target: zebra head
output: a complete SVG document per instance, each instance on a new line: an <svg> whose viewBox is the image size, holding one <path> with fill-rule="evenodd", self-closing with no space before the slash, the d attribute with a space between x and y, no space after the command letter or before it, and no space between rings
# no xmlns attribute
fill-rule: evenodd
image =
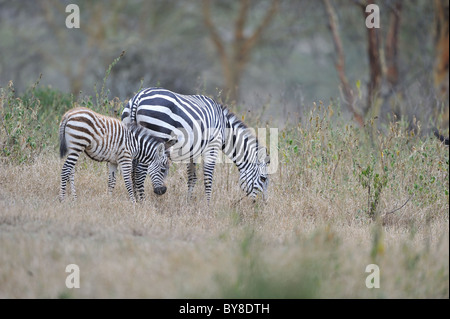
<svg viewBox="0 0 450 319"><path fill-rule="evenodd" d="M169 148L177 142L176 138L170 138L167 142L163 143L158 143L158 146L156 147L155 154L153 158L150 162L148 167L147 174L150 175L154 190L154 193L158 195L163 195L167 189L164 182L168 174L169 168Z"/></svg>
<svg viewBox="0 0 450 319"><path fill-rule="evenodd" d="M241 188L244 190L251 199L255 200L257 194L261 192L263 196L263 200L267 202L267 192L269 181L267 168L270 162L270 158L265 147L262 147L258 149L253 165L249 165L247 169L241 172L240 181Z"/></svg>
<svg viewBox="0 0 450 319"><path fill-rule="evenodd" d="M141 172L144 173L144 178L147 173L150 176L153 186L155 194L160 195L164 194L167 189L164 183L169 169L169 154L168 150L172 145L176 143L176 139L172 138L165 142L159 138L155 137L150 134L142 127L132 122L129 129L135 137L136 154L133 157L138 161L136 174L142 177Z"/></svg>

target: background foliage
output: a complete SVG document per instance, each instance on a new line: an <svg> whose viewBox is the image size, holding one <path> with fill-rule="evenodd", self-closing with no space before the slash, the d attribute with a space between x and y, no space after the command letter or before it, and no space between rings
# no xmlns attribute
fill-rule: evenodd
<svg viewBox="0 0 450 319"><path fill-rule="evenodd" d="M20 95L26 91L42 73L41 86L72 94L76 97L94 94L94 85L99 86L109 64L125 50L125 55L113 69L107 85L112 96L124 100L129 99L140 87L161 86L183 93L205 93L215 96L222 95L224 101L245 110L259 110L268 103L264 116L280 127L289 122L297 122L302 114L318 101L341 100L341 85L335 66L336 53L329 27L330 22L323 1L291 0L243 1L154 0L76 1L39 0L14 2L0 1L0 37L2 45L0 60L0 86L5 88L11 79ZM359 5L365 1L339 1L330 2L337 15L339 32L344 48L346 73L350 87L357 98L356 107L365 116L376 116L394 112L398 117L406 116L411 122L414 116L426 124L426 130L434 126L444 129L448 128L448 49L445 69L445 52L439 49L441 44L448 43L448 15L439 13L448 6L448 0L428 1L424 0L402 1L401 11L394 11L399 0L385 0L375 1L380 7L381 27L378 31L380 57L385 54L392 13L398 14L399 28L396 39L399 80L395 87L383 86L376 91L381 95L394 90L385 109L364 113L367 103L367 89L371 80L367 30L365 26L365 16ZM80 29L67 29L65 6L71 2L79 5L81 14ZM243 70L233 78L238 91L235 96L230 96L231 84L227 84L225 70L238 68L241 63ZM230 63L225 64L211 34L212 27L216 32ZM245 46L260 27L261 33L253 46ZM435 83L435 70L442 61L444 68L439 74L442 79ZM211 26L206 23L206 15L211 21ZM266 15L270 16L268 23L264 24ZM439 114L444 114L444 119L439 119ZM204 10L206 3L210 11ZM429 123L431 116L435 123Z"/></svg>

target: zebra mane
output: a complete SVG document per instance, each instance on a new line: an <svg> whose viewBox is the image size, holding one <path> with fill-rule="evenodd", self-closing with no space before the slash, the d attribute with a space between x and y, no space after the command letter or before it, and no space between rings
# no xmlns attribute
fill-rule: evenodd
<svg viewBox="0 0 450 319"><path fill-rule="evenodd" d="M225 106L220 104L222 111L226 118L235 128L244 130L247 133L244 135L255 140L257 147L259 147L259 142L257 136L256 136L252 133L247 125L242 121L232 112Z"/></svg>

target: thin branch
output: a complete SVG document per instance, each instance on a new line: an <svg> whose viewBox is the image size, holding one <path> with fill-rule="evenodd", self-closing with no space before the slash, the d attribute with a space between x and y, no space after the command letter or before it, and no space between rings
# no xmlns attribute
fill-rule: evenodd
<svg viewBox="0 0 450 319"><path fill-rule="evenodd" d="M203 20L210 34L212 40L219 54L223 60L227 60L227 57L225 47L221 38L216 29L216 28L211 19L210 2L210 0L203 0L202 3Z"/></svg>
<svg viewBox="0 0 450 319"><path fill-rule="evenodd" d="M243 32L246 20L247 20L247 15L250 5L250 1L248 0L241 0L241 5L240 7L238 16L235 23L235 39L238 43L244 40L244 36Z"/></svg>
<svg viewBox="0 0 450 319"><path fill-rule="evenodd" d="M414 195L414 194L412 195L408 198L404 204L397 208L391 211L384 213L383 216L384 216L395 213L397 211L401 209L411 200Z"/></svg>

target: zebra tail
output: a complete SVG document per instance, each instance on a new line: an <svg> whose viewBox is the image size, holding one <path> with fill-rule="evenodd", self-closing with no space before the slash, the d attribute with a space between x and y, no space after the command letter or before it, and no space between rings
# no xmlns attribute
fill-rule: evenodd
<svg viewBox="0 0 450 319"><path fill-rule="evenodd" d="M66 155L68 151L65 136L65 130L68 119L68 117L63 117L62 121L61 122L59 130L60 146L60 158L62 158Z"/></svg>
<svg viewBox="0 0 450 319"><path fill-rule="evenodd" d="M130 120L131 124L136 123L136 114L137 108L133 100L130 107Z"/></svg>

